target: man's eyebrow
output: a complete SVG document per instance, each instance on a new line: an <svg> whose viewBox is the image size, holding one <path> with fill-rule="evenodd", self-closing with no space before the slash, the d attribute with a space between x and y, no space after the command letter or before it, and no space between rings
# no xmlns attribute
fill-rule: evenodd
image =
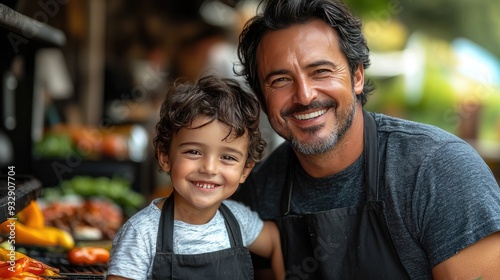
<svg viewBox="0 0 500 280"><path fill-rule="evenodd" d="M306 65L306 68L313 68L321 66L329 66L335 69L339 68L338 67L337 64L334 63L328 60L318 60ZM288 74L290 71L283 69L279 69L281 70L276 70L272 71L265 76L264 82L267 82L272 76L279 75Z"/></svg>
<svg viewBox="0 0 500 280"><path fill-rule="evenodd" d="M273 76L279 75L288 74L290 71L282 69L283 70L276 70L272 71L266 75L265 80L264 78L264 82L266 82Z"/></svg>
<svg viewBox="0 0 500 280"><path fill-rule="evenodd" d="M329 66L335 69L339 68L338 67L334 62L327 60L320 60L316 61L307 65L306 68L314 68L320 66L325 66L323 65Z"/></svg>

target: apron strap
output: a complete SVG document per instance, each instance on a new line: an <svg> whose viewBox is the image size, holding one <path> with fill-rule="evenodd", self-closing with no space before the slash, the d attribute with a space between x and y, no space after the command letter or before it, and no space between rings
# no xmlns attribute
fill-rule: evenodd
<svg viewBox="0 0 500 280"><path fill-rule="evenodd" d="M377 201L379 197L378 188L379 190L378 151L378 133L377 129L376 124L372 115L364 110L363 109L364 121L364 150L365 180L365 188L367 191L367 201Z"/></svg>
<svg viewBox="0 0 500 280"><path fill-rule="evenodd" d="M289 214L291 209L291 202L293 185L294 171L294 170L296 166L296 157L295 153L292 153L290 157L290 162L289 160L288 167L285 182L282 195L281 198L281 205L280 203L281 212L282 216L285 216Z"/></svg>
<svg viewBox="0 0 500 280"><path fill-rule="evenodd" d="M220 207L219 209L224 218L225 223L230 243L231 247L243 246L242 236L240 227L237 220L234 215L224 203L221 203Z"/></svg>
<svg viewBox="0 0 500 280"><path fill-rule="evenodd" d="M172 193L165 201L162 208L157 236L156 252L173 252L173 235L174 213L174 196Z"/></svg>

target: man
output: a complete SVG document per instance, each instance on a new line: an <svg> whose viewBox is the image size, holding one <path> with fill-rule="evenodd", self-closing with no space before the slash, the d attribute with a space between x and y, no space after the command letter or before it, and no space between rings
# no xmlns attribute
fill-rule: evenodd
<svg viewBox="0 0 500 280"><path fill-rule="evenodd" d="M365 111L363 106L374 86L364 78L364 71L369 65L369 51L361 29L361 22L350 13L341 2L325 0L268 0L262 13L248 22L240 37L239 56L243 66L242 73L258 97L274 130L287 141L275 150L266 161L259 165L233 198L248 204L265 219L276 220L280 229L288 279L478 279L494 279L500 275L500 190L491 171L477 153L466 142L438 128Z"/></svg>

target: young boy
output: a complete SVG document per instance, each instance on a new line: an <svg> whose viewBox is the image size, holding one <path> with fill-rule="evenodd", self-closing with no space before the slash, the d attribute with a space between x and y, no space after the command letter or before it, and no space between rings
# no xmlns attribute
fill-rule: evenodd
<svg viewBox="0 0 500 280"><path fill-rule="evenodd" d="M234 201L227 200L245 180L253 167L262 157L265 146L258 127L259 115L259 105L254 96L242 90L236 81L208 75L202 78L195 84L182 84L171 89L161 107L160 119L156 126L155 149L160 168L171 176L173 191L169 198L159 198L128 220L122 227L113 242L107 279L247 279L253 279L253 269L249 251L271 260L276 279L284 279L284 268L278 230L274 223L260 220L257 214L246 207Z"/></svg>

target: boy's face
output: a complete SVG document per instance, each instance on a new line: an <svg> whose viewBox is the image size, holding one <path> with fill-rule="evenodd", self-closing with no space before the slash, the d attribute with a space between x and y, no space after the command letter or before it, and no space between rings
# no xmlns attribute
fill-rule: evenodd
<svg viewBox="0 0 500 280"><path fill-rule="evenodd" d="M236 190L240 183L244 182L254 164L245 165L248 157L249 140L247 136L236 138L230 135L227 139L223 140L228 134L229 129L226 125L217 121L214 121L199 128L194 129L188 128L183 128L172 138L169 154L161 153L159 159L163 171L170 172L172 183L175 190L180 196L176 196L176 209L181 206L201 210L217 210L221 201L231 196ZM208 122L204 117L199 117L193 121L192 127L197 127Z"/></svg>

